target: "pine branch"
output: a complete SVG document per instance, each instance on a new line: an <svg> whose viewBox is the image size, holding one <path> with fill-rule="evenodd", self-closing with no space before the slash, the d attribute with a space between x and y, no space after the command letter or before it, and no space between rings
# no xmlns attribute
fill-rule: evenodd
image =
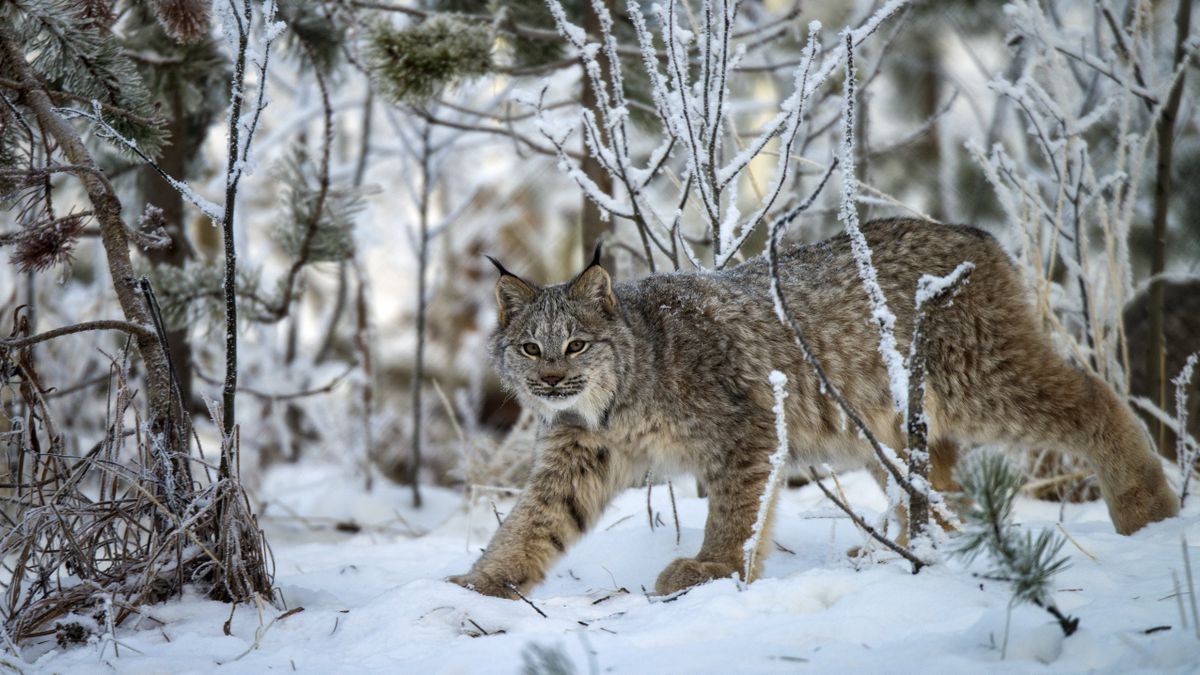
<svg viewBox="0 0 1200 675"><path fill-rule="evenodd" d="M57 103L68 101L88 105L97 104L101 111L146 126L155 126L163 123L163 119L142 116L117 106L73 93L50 88L39 84L39 88L47 94L51 100ZM0 86L14 91L23 92L29 91L30 87L18 81L4 77L0 77Z"/></svg>
<svg viewBox="0 0 1200 675"><path fill-rule="evenodd" d="M1023 538L1017 535L1011 522L1013 505L1024 481L1020 475L1013 471L1002 453L981 451L969 456L957 472L964 491L974 502L967 516L970 527L960 538L956 553L969 562L982 553L989 553L996 566L989 576L1012 584L1014 601L1028 602L1042 608L1055 617L1065 635L1070 636L1078 627L1078 619L1062 614L1049 598L1050 582L1054 576L1069 566L1069 560L1058 556L1065 541L1049 530L1041 531L1036 538L1028 531Z"/></svg>

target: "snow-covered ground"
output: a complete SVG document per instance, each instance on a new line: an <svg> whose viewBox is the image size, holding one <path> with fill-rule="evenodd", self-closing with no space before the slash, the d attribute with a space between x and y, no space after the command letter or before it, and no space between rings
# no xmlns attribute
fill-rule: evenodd
<svg viewBox="0 0 1200 675"><path fill-rule="evenodd" d="M615 501L593 532L571 550L529 598L545 616L523 602L483 597L441 580L467 569L497 525L489 496L482 496L469 514L460 495L426 487L426 508L414 513L404 488L377 485L370 494L335 467L279 467L267 476L261 496L267 502L264 518L277 566L276 582L293 613L274 607L238 607L225 634L229 606L192 596L150 608L141 623L131 620L117 632L117 654L110 639L40 655L30 672L112 672L517 673L534 645L560 649L577 673L913 672L930 673L1019 672L1200 672L1200 638L1182 626L1171 572L1183 579L1181 533L1190 539L1194 571L1200 573L1200 507L1126 538L1113 533L1102 504L1066 505L1063 520L1072 565L1055 582L1058 607L1081 620L1078 632L1065 640L1058 626L1040 608L1016 607L1008 618L1010 593L1004 584L981 579L955 559L912 576L908 564L883 551L871 562L852 562L845 553L863 539L813 487L783 491L765 577L741 591L732 579L709 583L667 603L646 597L660 569L676 557L694 555L702 538L706 502L691 496L678 498L681 540L678 546L666 489L653 490L653 507L666 525L649 529L645 490L629 490ZM882 509L885 500L865 473L841 477L850 500L868 513ZM1016 517L1028 527L1056 527L1059 505L1021 501ZM358 533L339 532L333 524L352 520L363 527ZM1007 621L1010 626L1006 660L999 652ZM501 514L513 505L509 497L495 502Z"/></svg>

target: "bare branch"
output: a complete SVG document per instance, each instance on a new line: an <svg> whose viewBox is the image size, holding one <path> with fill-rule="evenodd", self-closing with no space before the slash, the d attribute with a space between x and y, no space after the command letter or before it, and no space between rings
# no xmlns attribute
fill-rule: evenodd
<svg viewBox="0 0 1200 675"><path fill-rule="evenodd" d="M887 537L881 534L871 526L847 504L839 498L822 483L821 477L814 467L809 465L810 479L835 505L849 516L855 524L873 538L911 563L915 575L922 567L929 565L910 551L900 546Z"/></svg>
<svg viewBox="0 0 1200 675"><path fill-rule="evenodd" d="M135 336L149 339L154 337L154 332L148 327L121 320L97 320L75 324L54 329L30 336L0 339L0 348L13 350L18 349L67 335L88 331L105 330L118 330Z"/></svg>

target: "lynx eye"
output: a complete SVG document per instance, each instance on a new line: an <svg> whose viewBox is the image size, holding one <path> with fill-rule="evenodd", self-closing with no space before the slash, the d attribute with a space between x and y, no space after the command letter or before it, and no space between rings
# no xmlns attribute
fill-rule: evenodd
<svg viewBox="0 0 1200 675"><path fill-rule="evenodd" d="M577 354L585 350L587 346L586 342L582 340L571 340L566 346L565 351L567 355Z"/></svg>
<svg viewBox="0 0 1200 675"><path fill-rule="evenodd" d="M531 342L527 342L522 345L522 350L527 356L534 357L539 357L541 353L540 347L535 343Z"/></svg>

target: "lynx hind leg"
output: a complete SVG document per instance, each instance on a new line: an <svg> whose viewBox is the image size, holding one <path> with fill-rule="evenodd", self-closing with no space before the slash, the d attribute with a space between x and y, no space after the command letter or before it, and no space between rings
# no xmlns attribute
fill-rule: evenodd
<svg viewBox="0 0 1200 675"><path fill-rule="evenodd" d="M658 576L655 587L657 593L666 595L715 579L745 575L744 545L751 536L770 469L769 455L772 448L740 443L722 467L707 472L704 480L708 490L709 505L703 544L695 558L679 558L668 565ZM771 528L778 494L776 490L767 506L767 517L753 557L754 565L745 581L753 581L761 572L762 561L769 549Z"/></svg>
<svg viewBox="0 0 1200 675"><path fill-rule="evenodd" d="M1153 451L1144 432L1127 406L1123 404L1109 386L1097 378L1064 364L1062 376L1065 385L1063 395L1074 400L1066 407L1067 416L1052 417L1043 422L1048 437L1053 439L1069 452L1086 458L1097 473L1102 492L1115 528L1120 534L1130 534L1152 523L1178 514L1178 500L1168 486L1161 462Z"/></svg>
<svg viewBox="0 0 1200 675"><path fill-rule="evenodd" d="M990 332L986 350L965 354L962 347L943 349L936 360L930 359L930 383L937 396L935 406L942 419L942 427L976 442L1001 442L1020 446L1048 445L1085 459L1097 474L1102 493L1117 532L1127 535L1150 523L1178 514L1178 503L1167 484L1162 467L1130 410L1104 382L1064 361L1027 317L1009 317L1003 327L1000 323L975 322L976 336Z"/></svg>
<svg viewBox="0 0 1200 675"><path fill-rule="evenodd" d="M960 453L958 443L946 437L936 437L929 442L928 448L930 456L930 480L933 488L939 492L959 492L962 488L955 478L954 473Z"/></svg>

